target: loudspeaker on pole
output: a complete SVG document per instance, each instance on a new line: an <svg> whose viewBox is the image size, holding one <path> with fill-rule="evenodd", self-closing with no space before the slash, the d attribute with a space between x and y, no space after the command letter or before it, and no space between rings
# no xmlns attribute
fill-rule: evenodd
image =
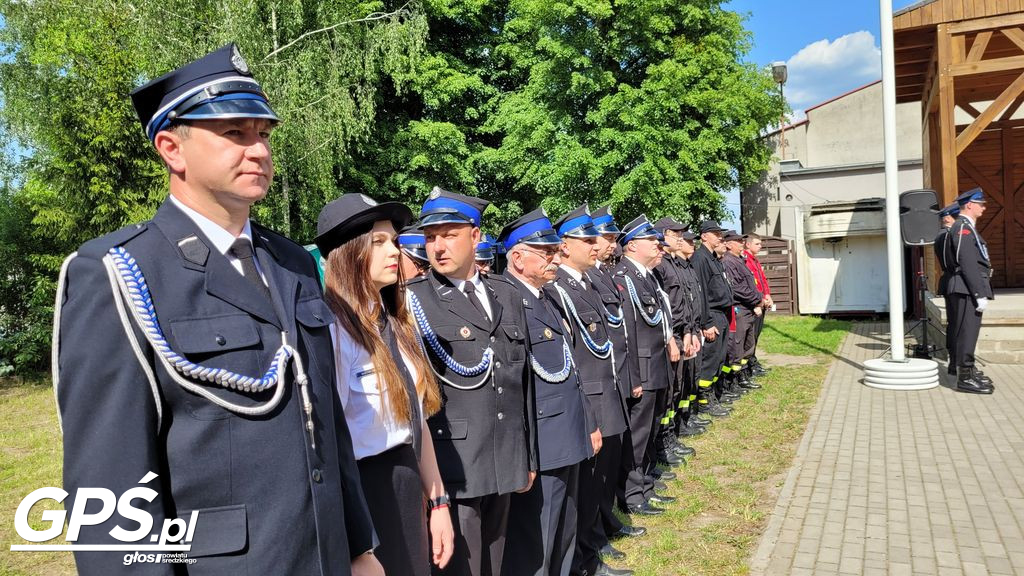
<svg viewBox="0 0 1024 576"><path fill-rule="evenodd" d="M938 215L939 209L935 191L930 189L918 189L904 192L899 196L901 234L904 245L915 246L925 246L933 243L941 228L941 223Z"/></svg>

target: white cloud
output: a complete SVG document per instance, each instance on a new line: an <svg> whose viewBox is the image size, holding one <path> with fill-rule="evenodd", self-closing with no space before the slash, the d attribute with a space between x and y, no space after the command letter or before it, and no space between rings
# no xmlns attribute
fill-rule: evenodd
<svg viewBox="0 0 1024 576"><path fill-rule="evenodd" d="M824 39L811 43L800 50L787 61L788 80L785 86L785 96L797 118L802 118L806 109L881 78L881 50L870 32L863 30L842 36L832 41Z"/></svg>

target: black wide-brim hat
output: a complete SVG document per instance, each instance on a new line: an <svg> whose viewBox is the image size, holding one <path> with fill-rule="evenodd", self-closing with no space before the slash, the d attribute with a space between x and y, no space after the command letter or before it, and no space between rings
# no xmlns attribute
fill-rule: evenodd
<svg viewBox="0 0 1024 576"><path fill-rule="evenodd" d="M412 211L404 204L397 202L378 203L365 194L351 193L342 196L324 206L319 215L318 220L317 236L315 242L324 258L334 249L354 238L369 231L377 221L387 220L392 222L396 230L404 229L413 219Z"/></svg>

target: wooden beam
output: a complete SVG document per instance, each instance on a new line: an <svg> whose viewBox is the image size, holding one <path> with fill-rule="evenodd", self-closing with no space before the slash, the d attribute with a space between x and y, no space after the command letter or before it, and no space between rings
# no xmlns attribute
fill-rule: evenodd
<svg viewBox="0 0 1024 576"><path fill-rule="evenodd" d="M972 123L969 127L956 137L956 154L960 155L967 146L1016 98L1024 92L1024 74L1022 74L1005 89Z"/></svg>
<svg viewBox="0 0 1024 576"><path fill-rule="evenodd" d="M954 78L950 73L952 46L950 28L950 24L939 24L937 28L937 67L938 98L939 102L937 120L939 128L937 138L939 146L939 155L941 180L935 189L941 193L944 205L950 203L956 197L958 188L957 175L957 155L955 147L956 138L955 115L955 89Z"/></svg>
<svg viewBox="0 0 1024 576"><path fill-rule="evenodd" d="M948 24L950 33L957 34L986 30L993 30L1010 27L1019 26L1024 24L1024 13L1010 13L991 17L974 19L969 21L959 22Z"/></svg>
<svg viewBox="0 0 1024 576"><path fill-rule="evenodd" d="M981 113L969 103L965 102L957 103L958 106L974 118L977 118Z"/></svg>
<svg viewBox="0 0 1024 576"><path fill-rule="evenodd" d="M956 64L965 62L968 58L966 51L966 35L956 35L952 37L952 58L951 63Z"/></svg>
<svg viewBox="0 0 1024 576"><path fill-rule="evenodd" d="M1010 121L1012 117L1024 102L1024 95L1017 97L1011 105L1007 107L1006 111L1000 116L1000 121Z"/></svg>
<svg viewBox="0 0 1024 576"><path fill-rule="evenodd" d="M964 157L958 159L960 169L978 186L982 187L985 193L1002 206L1003 200L1003 196L1001 188L997 187L995 183L981 172L968 158Z"/></svg>
<svg viewBox="0 0 1024 576"><path fill-rule="evenodd" d="M1024 50L1024 32L1018 27L1016 28L1007 28L999 30L1001 33L1018 47Z"/></svg>
<svg viewBox="0 0 1024 576"><path fill-rule="evenodd" d="M1015 149L1012 129L1000 129L1002 151L1002 166L1001 170L1002 178L1002 199L1000 199L1004 214L1004 257L1005 261L1004 265L1008 275L1007 281L1014 281L1019 257L1018 250L1014 249L1012 240L1015 236L1012 232L1014 223L1014 212L1016 208L1014 200L1016 189L1014 184L1015 176L1014 171ZM1009 198L1009 202L1004 201Z"/></svg>
<svg viewBox="0 0 1024 576"><path fill-rule="evenodd" d="M992 37L992 31L984 31L977 34L969 52L964 60L957 61L955 50L954 53L954 63L963 62L976 62L981 61L985 51ZM956 47L956 38L965 38L965 35L954 36L954 50Z"/></svg>
<svg viewBox="0 0 1024 576"><path fill-rule="evenodd" d="M951 74L956 77L983 74L1013 70L1024 69L1024 55L1020 56L1016 56L956 64L951 65Z"/></svg>

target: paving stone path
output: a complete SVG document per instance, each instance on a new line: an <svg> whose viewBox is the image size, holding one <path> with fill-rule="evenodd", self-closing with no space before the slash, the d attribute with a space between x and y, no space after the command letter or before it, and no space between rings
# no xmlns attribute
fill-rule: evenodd
<svg viewBox="0 0 1024 576"><path fill-rule="evenodd" d="M880 355L888 346L887 324L859 323L846 338L828 376L767 529L751 562L751 573L757 575L994 575L1024 574L1024 365L986 365L984 370L997 384L994 396L978 396L954 392L954 378L945 378L945 363L939 367L945 382L940 388L914 392L877 390L863 385L860 362Z"/></svg>

